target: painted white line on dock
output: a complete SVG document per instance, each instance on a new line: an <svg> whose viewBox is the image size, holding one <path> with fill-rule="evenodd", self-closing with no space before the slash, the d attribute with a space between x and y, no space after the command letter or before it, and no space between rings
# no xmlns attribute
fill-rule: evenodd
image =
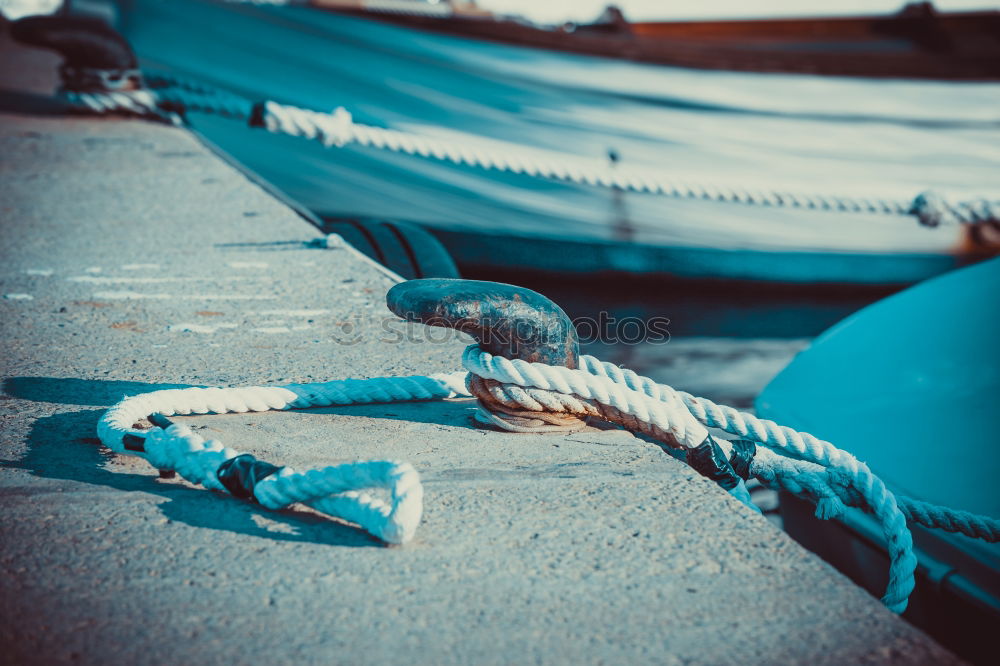
<svg viewBox="0 0 1000 666"><path fill-rule="evenodd" d="M232 261L227 263L231 268L242 269L266 269L270 265L266 262L250 261Z"/></svg>
<svg viewBox="0 0 1000 666"><path fill-rule="evenodd" d="M24 293L6 293L3 297L9 300L33 300L34 298L32 295Z"/></svg>
<svg viewBox="0 0 1000 666"><path fill-rule="evenodd" d="M89 273L95 274L97 273L101 273L103 269L101 267L97 266L94 266L84 269L84 272Z"/></svg>
<svg viewBox="0 0 1000 666"><path fill-rule="evenodd" d="M264 316L279 316L304 317L317 316L330 313L329 309L286 309L282 310L266 310L247 314L254 314Z"/></svg>
<svg viewBox="0 0 1000 666"><path fill-rule="evenodd" d="M234 329L239 326L234 323L223 323L207 325L192 323L181 323L167 326L167 330L171 332L186 332L206 334L211 334L221 329Z"/></svg>
<svg viewBox="0 0 1000 666"><path fill-rule="evenodd" d="M148 294L130 291L109 291L107 292L97 292L92 295L95 300L129 300L152 299L164 300L174 298L169 294Z"/></svg>
<svg viewBox="0 0 1000 666"><path fill-rule="evenodd" d="M121 266L122 270L157 270L161 267L159 264L151 263L132 263Z"/></svg>
<svg viewBox="0 0 1000 666"><path fill-rule="evenodd" d="M54 269L28 269L24 271L26 275L33 276L37 276L46 277L50 276L54 274Z"/></svg>
<svg viewBox="0 0 1000 666"><path fill-rule="evenodd" d="M188 295L174 297L183 300L276 300L278 297L274 295L259 295L261 294L245 295L210 294L206 295Z"/></svg>
<svg viewBox="0 0 1000 666"><path fill-rule="evenodd" d="M115 276L89 276L74 276L66 279L70 282L96 284L108 284L121 283L144 284L190 282L209 281L213 282L230 281L245 281L249 279L259 279L252 276L246 277L181 277L177 276L169 277L137 277Z"/></svg>
<svg viewBox="0 0 1000 666"><path fill-rule="evenodd" d="M132 291L107 291L93 293L94 300L145 300L149 299L162 300L275 300L277 296L255 294L251 295L235 294L204 294L186 295L141 293Z"/></svg>
<svg viewBox="0 0 1000 666"><path fill-rule="evenodd" d="M277 326L275 327L260 327L252 329L253 331L261 333L269 334L273 334L286 333L291 332L291 329L285 326Z"/></svg>

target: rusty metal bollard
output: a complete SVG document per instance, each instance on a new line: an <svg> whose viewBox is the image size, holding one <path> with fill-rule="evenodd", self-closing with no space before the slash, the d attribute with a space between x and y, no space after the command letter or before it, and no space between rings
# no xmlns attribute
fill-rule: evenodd
<svg viewBox="0 0 1000 666"><path fill-rule="evenodd" d="M546 297L529 289L501 283L455 279L420 279L401 283L390 289L387 295L387 305L392 312L409 321L459 330L474 336L482 349L496 356L574 368L578 368L579 344L573 324L562 309ZM468 381L468 387L484 409L493 416L492 422L507 430L522 432L570 431L586 426L582 416L559 412L531 411L504 401L497 381L472 375ZM744 502L751 504L743 482L749 475L749 467L756 450L755 443L741 440L732 443L732 456L728 458L710 434L700 446L684 450L686 461L697 471L739 497ZM621 425L632 432L643 433L676 450L682 447L669 433L645 423L613 407L590 401L586 406L588 415Z"/></svg>
<svg viewBox="0 0 1000 666"><path fill-rule="evenodd" d="M523 287L493 282L458 279L418 279L397 284L387 292L387 306L397 315L409 321L455 329L472 335L485 351L507 358L576 368L579 351L578 339L573 324L561 308L543 295Z"/></svg>
<svg viewBox="0 0 1000 666"><path fill-rule="evenodd" d="M570 319L558 305L539 293L522 287L500 283L459 279L420 279L401 283L390 289L387 295L387 306L397 315L409 321L458 330L471 335L484 350L496 356L574 368L578 366L579 346L576 332ZM570 431L582 429L586 424L583 418L572 414L531 411L501 402L493 390L500 384L495 381L473 376L469 381L469 388L487 412L502 420L504 429L518 431Z"/></svg>

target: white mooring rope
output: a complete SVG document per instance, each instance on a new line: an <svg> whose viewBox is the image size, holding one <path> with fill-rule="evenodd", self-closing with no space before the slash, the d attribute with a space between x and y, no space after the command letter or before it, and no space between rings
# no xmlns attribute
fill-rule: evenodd
<svg viewBox="0 0 1000 666"><path fill-rule="evenodd" d="M175 471L187 480L214 490L228 491L217 476L220 465L242 454L214 440L206 441L185 426L176 423L165 429L135 430L131 425L151 414L173 415L238 413L362 403L436 399L457 395L456 389L465 390L454 376L420 376L364 380L346 380L321 384L296 384L280 387L210 388L167 389L127 398L107 411L99 423L98 434L102 442L117 453L141 456L160 471ZM422 487L417 472L407 463L392 461L367 461L333 466L301 473L286 467L257 483L253 490L253 498L268 509L280 509L297 502L356 524L388 543L404 543L413 537L422 514ZM388 488L391 494L391 503L387 504L364 491L375 488ZM143 452L127 448L126 440L129 435L144 439Z"/></svg>
<svg viewBox="0 0 1000 666"><path fill-rule="evenodd" d="M1000 199L981 197L962 201L937 192L924 192L910 198L865 198L687 182L648 167L634 168L619 164L613 166L601 160L522 146L499 148L474 135L445 139L357 123L343 106L328 113L267 101L256 105L261 125L271 132L317 140L330 148L353 144L487 169L527 175L559 181L685 199L822 211L913 216L923 225L1000 223ZM169 114L193 111L219 114L230 118L253 119L254 104L235 96L166 73L149 73L152 90L105 93L62 93L67 101L99 113L121 112L162 118Z"/></svg>
<svg viewBox="0 0 1000 666"><path fill-rule="evenodd" d="M240 455L216 441L207 442L179 423L164 429L134 430L131 424L149 414L201 414L277 410L336 405L440 399L471 395L468 385L475 378L500 382L494 395L529 412L587 415L589 400L609 406L668 433L678 445L692 451L712 426L757 443L749 473L769 487L785 490L817 503L817 516L826 519L841 515L851 505L875 516L882 528L891 558L889 583L883 601L893 611L902 612L914 587L915 556L907 521L994 542L1000 541L1000 521L892 494L865 464L830 443L740 411L697 398L590 356L580 356L578 370L492 356L473 345L462 354L466 372L426 376L351 379L276 387L168 389L127 398L104 414L97 429L102 442L117 452L142 456L160 470L175 470L188 480L216 490L228 490L218 477L219 466ZM404 543L413 537L422 514L422 490L417 472L406 462L368 461L333 466L301 473L282 467L253 486L253 499L272 510L299 502L354 523L389 543ZM364 492L377 486L391 489L390 505ZM126 444L128 436L144 438L144 451L131 450ZM504 428L507 421L486 416L480 419ZM722 440L726 456L732 445Z"/></svg>

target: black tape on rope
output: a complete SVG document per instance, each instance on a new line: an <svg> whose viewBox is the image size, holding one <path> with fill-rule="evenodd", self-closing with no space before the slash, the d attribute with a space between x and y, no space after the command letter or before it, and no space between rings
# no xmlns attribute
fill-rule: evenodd
<svg viewBox="0 0 1000 666"><path fill-rule="evenodd" d="M124 448L129 451L142 453L145 452L145 438L132 434L126 434L122 439Z"/></svg>
<svg viewBox="0 0 1000 666"><path fill-rule="evenodd" d="M724 452L709 434L703 443L687 452L686 460L691 467L707 478L715 482L725 490L730 490L736 487L741 481L741 477L726 458Z"/></svg>
<svg viewBox="0 0 1000 666"><path fill-rule="evenodd" d="M153 413L147 416L147 420L153 425L162 429L166 429L173 425L172 421L160 413Z"/></svg>
<svg viewBox="0 0 1000 666"><path fill-rule="evenodd" d="M278 466L259 460L249 454L243 454L227 460L218 467L216 475L221 484L235 497L256 501L254 490L256 484L280 470Z"/></svg>
<svg viewBox="0 0 1000 666"><path fill-rule="evenodd" d="M730 442L733 446L733 451L729 455L729 464L738 475L745 481L750 480L750 465L753 461L754 456L757 455L757 443L748 439L735 439Z"/></svg>

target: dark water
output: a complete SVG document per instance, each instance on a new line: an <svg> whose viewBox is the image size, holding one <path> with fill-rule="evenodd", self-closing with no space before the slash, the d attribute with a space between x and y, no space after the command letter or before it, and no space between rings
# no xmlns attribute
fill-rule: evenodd
<svg viewBox="0 0 1000 666"><path fill-rule="evenodd" d="M658 279L628 279L594 276L570 278L540 273L483 270L473 266L461 266L464 277L513 283L538 291L558 303L577 324L582 351L641 373L691 393L737 407L750 408L756 395L810 340L852 313L892 292L888 289L874 289L766 286L735 283ZM667 336L660 335L656 323L666 321ZM647 324L647 329L638 336L636 322ZM594 336L595 323L602 323L599 336Z"/></svg>
<svg viewBox="0 0 1000 666"><path fill-rule="evenodd" d="M696 280L658 274L639 276L602 272L568 274L534 270L498 268L495 263L470 261L467 257L494 252L495 236L467 234L461 248L473 252L454 256L463 278L516 284L544 294L563 308L576 325L582 352L636 371L673 386L722 403L749 409L758 393L809 341L849 315L893 292L892 288L851 285L798 285L727 280ZM406 277L449 276L447 249L434 241L432 228L421 232L414 223L393 223L399 239L384 221L345 221L336 217L323 217L320 227L324 233L338 233L364 253ZM573 251L565 248L560 251L572 256ZM401 239L406 235L406 253Z"/></svg>
<svg viewBox="0 0 1000 666"><path fill-rule="evenodd" d="M789 339L814 337L849 314L892 293L893 288L860 288L825 286L800 286L764 285L729 281L719 282L662 278L625 278L617 276L600 276L568 277L529 271L484 270L476 266L460 265L463 277L510 282L539 291L558 303L571 318L596 317L601 311L610 313L620 319L630 317L646 321L654 317L669 317L671 335L684 337L769 338Z"/></svg>

